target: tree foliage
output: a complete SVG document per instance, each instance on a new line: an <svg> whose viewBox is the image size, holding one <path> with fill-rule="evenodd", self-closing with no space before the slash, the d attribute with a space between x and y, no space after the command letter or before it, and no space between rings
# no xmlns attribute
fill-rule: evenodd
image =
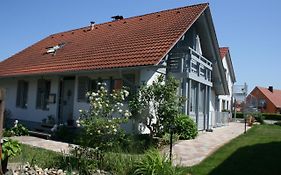
<svg viewBox="0 0 281 175"><path fill-rule="evenodd" d="M181 112L182 102L183 102L183 98L177 95L179 83L174 77L168 76L166 80L164 76L158 76L157 80L152 83L152 85L143 86L132 100L129 105L131 110L133 119L141 123L150 130L150 136L159 136L168 131L171 126L174 122L174 118Z"/></svg>

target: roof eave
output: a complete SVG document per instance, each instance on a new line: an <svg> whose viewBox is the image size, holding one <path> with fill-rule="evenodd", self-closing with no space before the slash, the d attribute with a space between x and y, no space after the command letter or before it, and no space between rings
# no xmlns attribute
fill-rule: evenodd
<svg viewBox="0 0 281 175"><path fill-rule="evenodd" d="M216 62L218 66L219 71L219 75L222 83L221 83L223 90L223 92L217 92L219 96L220 95L226 95L230 94L230 92L228 88L226 76L224 70L222 61L220 53L219 46L216 34L214 25L211 14L209 7L208 10L205 10L207 14L205 15L207 16L206 18L208 22L209 28L210 26L211 31L210 31L214 47L215 47L215 56Z"/></svg>
<svg viewBox="0 0 281 175"><path fill-rule="evenodd" d="M0 76L0 79L13 78L27 77L42 76L55 76L53 75L60 76L75 75L86 74L95 73L100 72L98 73L113 71L126 71L135 70L150 69L154 69L156 70L160 68L164 68L167 66L161 65L144 65L146 66L141 66L123 67L111 68L101 69L83 70L70 71L54 72L37 73L31 74L22 74L14 75Z"/></svg>

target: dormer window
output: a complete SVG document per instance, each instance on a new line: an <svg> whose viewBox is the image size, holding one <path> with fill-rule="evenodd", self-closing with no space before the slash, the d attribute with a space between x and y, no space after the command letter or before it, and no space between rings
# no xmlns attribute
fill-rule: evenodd
<svg viewBox="0 0 281 175"><path fill-rule="evenodd" d="M46 54L51 54L55 55L57 51L58 50L64 47L65 43L60 43L60 44L50 47L45 48L47 49Z"/></svg>

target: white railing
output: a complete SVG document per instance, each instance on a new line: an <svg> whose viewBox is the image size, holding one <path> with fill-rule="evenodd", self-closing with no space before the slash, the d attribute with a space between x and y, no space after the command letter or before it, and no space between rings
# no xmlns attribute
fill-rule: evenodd
<svg viewBox="0 0 281 175"><path fill-rule="evenodd" d="M191 48L189 48L190 52L190 59L187 61L189 61L190 73L193 73L201 77L204 77L206 80L211 81L212 66L212 62L207 59L193 49Z"/></svg>

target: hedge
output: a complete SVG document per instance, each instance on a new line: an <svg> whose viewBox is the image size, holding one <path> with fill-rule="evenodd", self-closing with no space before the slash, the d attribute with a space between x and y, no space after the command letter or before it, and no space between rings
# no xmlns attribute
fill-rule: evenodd
<svg viewBox="0 0 281 175"><path fill-rule="evenodd" d="M281 120L281 114L277 114L271 113L273 114L267 113L262 113L262 114L265 118L265 120ZM241 112L237 112L236 114L236 118L244 118L243 113ZM233 114L233 119L234 117L234 112Z"/></svg>
<svg viewBox="0 0 281 175"><path fill-rule="evenodd" d="M264 116L266 120L281 120L281 114L273 114L275 113L272 114L266 113L261 114Z"/></svg>

